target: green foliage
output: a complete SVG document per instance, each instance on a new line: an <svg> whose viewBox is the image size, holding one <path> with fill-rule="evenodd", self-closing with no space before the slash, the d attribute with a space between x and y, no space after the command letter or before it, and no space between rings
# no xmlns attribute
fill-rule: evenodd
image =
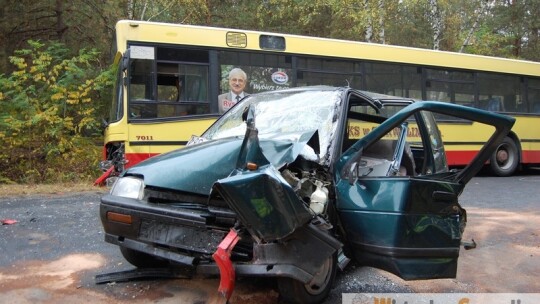
<svg viewBox="0 0 540 304"><path fill-rule="evenodd" d="M95 136L99 136L96 114L102 107L98 99L102 91L112 83L112 71L101 71L95 68L98 52L94 49L83 49L75 56L69 58L69 52L62 44L56 43L45 44L37 41L28 41L29 48L16 51L14 56L9 57L14 69L10 75L0 75L0 142L3 147L0 157L0 182L14 181L19 182L46 182L67 179L71 180L95 175L100 150L95 144Z"/></svg>
<svg viewBox="0 0 540 304"><path fill-rule="evenodd" d="M206 1L202 0L156 0L152 1L132 1L125 4L127 11L127 17L131 17L136 20L155 21L175 23L204 24L209 16L209 13Z"/></svg>
<svg viewBox="0 0 540 304"><path fill-rule="evenodd" d="M316 0L312 1L306 0L271 0L261 3L258 12L260 21L264 23L264 27L271 31L306 35L323 37L328 36L333 13L333 8L332 1L328 1Z"/></svg>

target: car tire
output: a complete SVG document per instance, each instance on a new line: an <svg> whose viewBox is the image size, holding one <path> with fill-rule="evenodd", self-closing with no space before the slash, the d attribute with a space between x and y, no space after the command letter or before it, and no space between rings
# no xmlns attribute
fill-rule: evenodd
<svg viewBox="0 0 540 304"><path fill-rule="evenodd" d="M139 268L156 268L165 267L168 265L168 261L153 256L145 253L121 246L120 250L124 258L131 264Z"/></svg>
<svg viewBox="0 0 540 304"><path fill-rule="evenodd" d="M277 279L279 293L282 300L287 303L320 303L327 297L333 286L337 267L337 259L336 254L332 254L323 264L320 269L318 274L314 277L312 281L306 284L294 279L286 277L281 277Z"/></svg>
<svg viewBox="0 0 540 304"><path fill-rule="evenodd" d="M520 160L518 147L512 138L506 137L499 145L495 151L492 155L490 159L490 166L491 170L495 175L503 177L510 176L517 170Z"/></svg>

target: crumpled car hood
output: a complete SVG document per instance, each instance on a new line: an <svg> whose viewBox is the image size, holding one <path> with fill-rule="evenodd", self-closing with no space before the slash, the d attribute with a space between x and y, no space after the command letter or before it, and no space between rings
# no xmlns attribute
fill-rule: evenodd
<svg viewBox="0 0 540 304"><path fill-rule="evenodd" d="M208 196L214 182L230 175L236 168L237 162L244 138L236 137L230 137L202 143L153 157L127 170L125 175L135 175L144 176L144 185L195 193ZM274 167L278 168L293 161L301 154L306 158L312 160L317 160L317 155L307 144L318 131L314 130L310 132L266 135L259 139L259 144L264 156Z"/></svg>

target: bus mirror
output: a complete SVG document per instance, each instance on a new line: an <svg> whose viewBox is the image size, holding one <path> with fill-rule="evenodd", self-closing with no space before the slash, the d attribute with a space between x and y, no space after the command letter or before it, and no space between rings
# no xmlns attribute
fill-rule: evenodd
<svg viewBox="0 0 540 304"><path fill-rule="evenodd" d="M126 71L127 70L129 66L130 56L130 49L127 49L123 56L121 65L122 71Z"/></svg>

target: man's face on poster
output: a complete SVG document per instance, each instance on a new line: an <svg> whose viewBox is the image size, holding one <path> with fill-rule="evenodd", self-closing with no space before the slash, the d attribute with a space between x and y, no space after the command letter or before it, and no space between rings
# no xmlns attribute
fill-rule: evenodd
<svg viewBox="0 0 540 304"><path fill-rule="evenodd" d="M246 80L241 76L243 75L234 74L236 75L231 75L230 79L229 77L229 82L230 88L233 93L237 95L243 92L244 89L246 85Z"/></svg>

